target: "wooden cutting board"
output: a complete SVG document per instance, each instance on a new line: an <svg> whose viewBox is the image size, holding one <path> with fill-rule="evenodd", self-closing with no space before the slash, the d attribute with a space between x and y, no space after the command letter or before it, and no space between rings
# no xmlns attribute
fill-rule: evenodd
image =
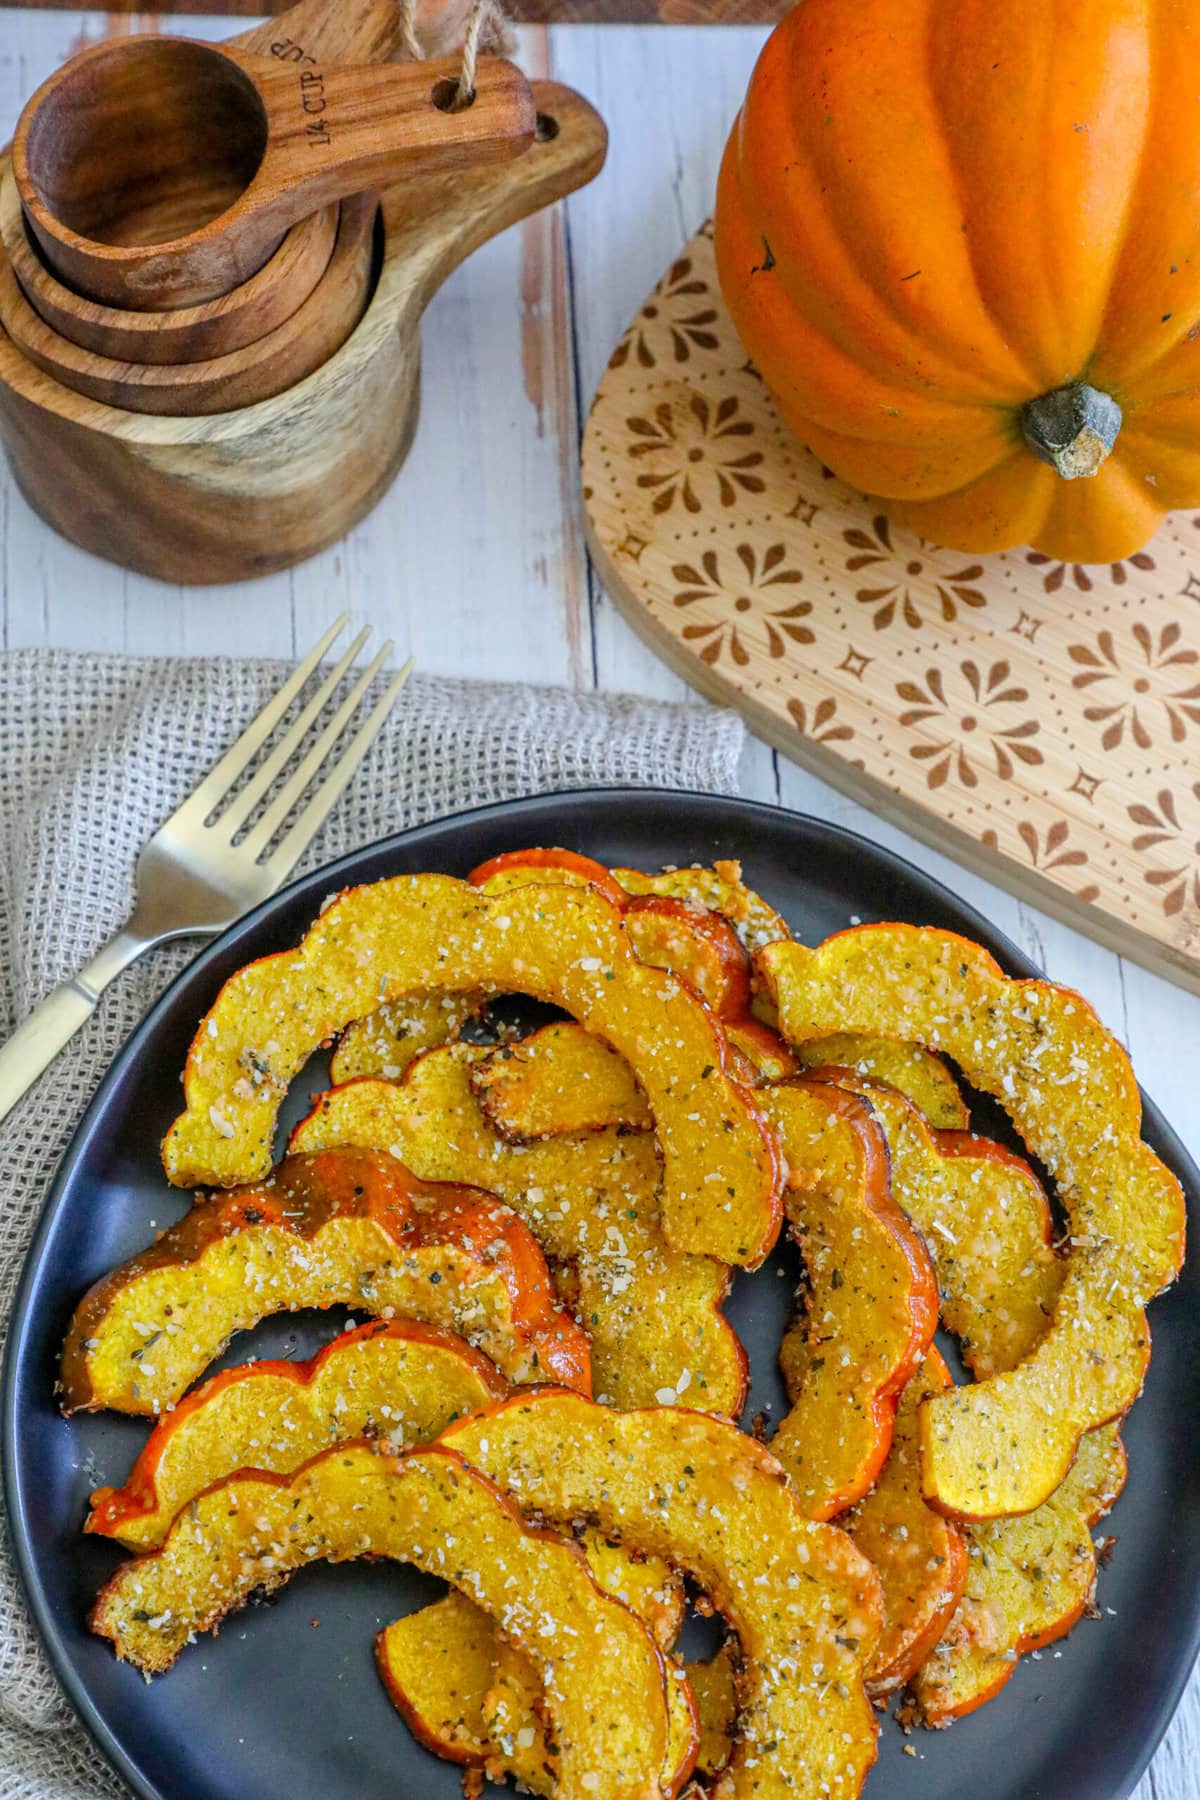
<svg viewBox="0 0 1200 1800"><path fill-rule="evenodd" d="M595 397L584 440L583 479L590 546L605 584L624 616L680 675L715 701L736 707L759 736L876 811L1110 947L1200 992L1200 514L1175 513L1143 552L1114 566L1063 565L1025 548L983 558L941 549L891 525L880 505L835 479L782 425L721 304L709 226L687 244L617 346Z"/></svg>

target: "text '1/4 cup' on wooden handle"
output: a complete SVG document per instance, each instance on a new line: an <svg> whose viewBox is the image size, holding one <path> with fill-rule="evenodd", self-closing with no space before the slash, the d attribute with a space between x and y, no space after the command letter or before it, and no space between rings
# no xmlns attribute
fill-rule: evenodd
<svg viewBox="0 0 1200 1800"><path fill-rule="evenodd" d="M250 52L174 38L147 37L102 44L73 59L38 89L21 116L12 146L13 168L29 228L58 276L90 297L117 306L154 311L204 303L253 276L295 221L338 198L398 180L463 171L520 155L535 138L535 109L526 79L502 58L479 58L471 102L455 110L459 60L337 67L282 63Z"/></svg>

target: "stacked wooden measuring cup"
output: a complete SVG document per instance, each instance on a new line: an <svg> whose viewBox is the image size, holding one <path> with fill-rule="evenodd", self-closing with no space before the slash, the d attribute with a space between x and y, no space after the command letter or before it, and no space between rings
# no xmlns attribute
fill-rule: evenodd
<svg viewBox="0 0 1200 1800"><path fill-rule="evenodd" d="M457 55L395 62L403 29L397 0L302 0L288 13L219 46L152 36L107 41L65 64L31 99L0 167L0 431L23 493L49 523L89 550L163 579L187 583L236 580L293 564L342 535L377 499L403 462L417 418L420 314L457 262L494 233L585 183L602 165L606 134L597 113L569 88L525 79L510 62L483 55L466 92ZM430 50L454 27L433 0L415 28Z"/></svg>

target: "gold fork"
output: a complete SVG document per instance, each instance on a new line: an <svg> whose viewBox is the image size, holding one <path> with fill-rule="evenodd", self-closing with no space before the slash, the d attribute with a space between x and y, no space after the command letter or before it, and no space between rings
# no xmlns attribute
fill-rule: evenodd
<svg viewBox="0 0 1200 1800"><path fill-rule="evenodd" d="M72 979L51 991L0 1049L0 1122L92 1014L102 993L118 974L151 948L180 936L213 936L275 891L286 879L345 788L383 724L412 667L411 659L399 670L339 756L331 754L394 645L385 643L305 750L306 739L370 636L369 626L355 638L242 788L236 787L349 621L343 612L200 785L144 846L137 865L135 908L127 924ZM280 829L297 806L302 810L276 844ZM247 831L247 824L268 794L268 803ZM326 777L315 793L305 796L323 770ZM288 771L277 793L270 789ZM287 766L304 750L294 770Z"/></svg>

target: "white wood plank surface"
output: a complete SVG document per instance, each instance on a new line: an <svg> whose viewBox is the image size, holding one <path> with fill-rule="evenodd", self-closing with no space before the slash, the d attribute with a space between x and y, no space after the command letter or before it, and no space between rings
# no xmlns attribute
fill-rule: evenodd
<svg viewBox="0 0 1200 1800"><path fill-rule="evenodd" d="M564 207L507 233L466 262L435 300L425 322L423 414L413 454L393 490L347 540L299 569L234 589L173 589L110 567L66 545L36 519L0 466L0 643L187 655L229 650L286 655L309 642L341 606L371 621L428 670L679 697L683 686L625 626L588 570L579 523L577 448L582 413L617 337L678 248L709 212L719 153L764 33L754 30L606 27L524 31L524 65L575 84L601 107L613 132L609 162L599 179ZM981 908L1056 977L1082 989L1129 1047L1141 1077L1197 1157L1200 1153L1195 1071L1200 1042L1200 1000L1122 961L886 825L757 743L750 745L744 767L745 792L846 824L897 850ZM110 29L104 14L0 9L0 142L32 88L70 51ZM1200 1681L1197 1677L1135 1800L1197 1800L1200 1795ZM228 22L201 17L180 27L195 36L227 36Z"/></svg>

